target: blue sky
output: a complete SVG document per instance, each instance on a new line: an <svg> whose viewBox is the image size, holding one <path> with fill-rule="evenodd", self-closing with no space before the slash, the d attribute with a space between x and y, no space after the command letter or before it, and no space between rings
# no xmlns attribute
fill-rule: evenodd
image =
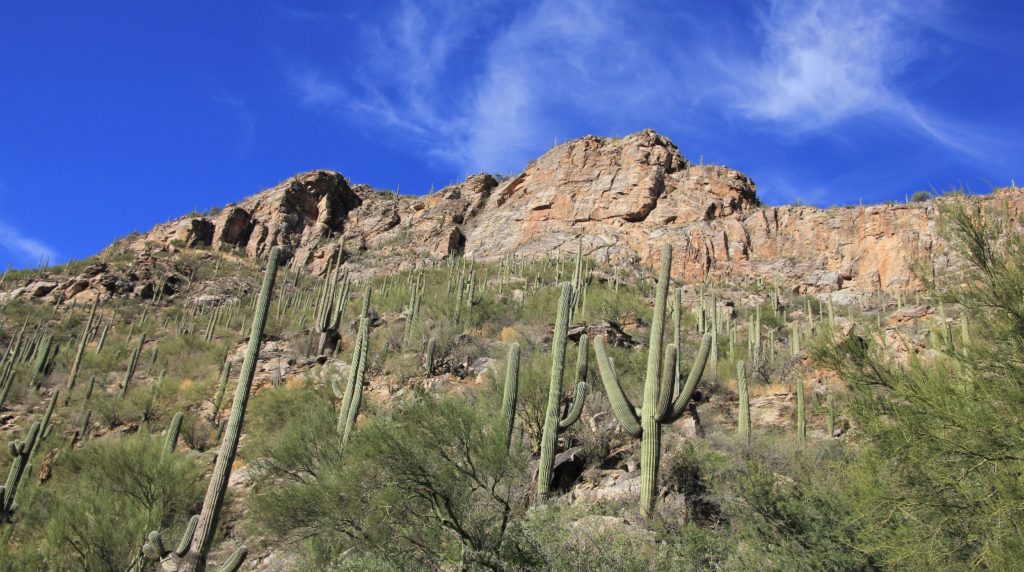
<svg viewBox="0 0 1024 572"><path fill-rule="evenodd" d="M690 160L731 165L752 176L767 204L801 201L822 206L901 199L917 190L965 185L979 193L1024 178L1020 164L1024 149L1024 53L1018 37L1024 26L1024 2L864 1L809 2L581 1L482 2L86 1L2 0L0 4L0 265L30 266L43 256L58 261L91 255L115 238L191 211L232 202L302 171L317 168L337 169L352 181L419 194L479 171L516 173L555 143L587 134L618 136L649 127L668 135Z"/></svg>

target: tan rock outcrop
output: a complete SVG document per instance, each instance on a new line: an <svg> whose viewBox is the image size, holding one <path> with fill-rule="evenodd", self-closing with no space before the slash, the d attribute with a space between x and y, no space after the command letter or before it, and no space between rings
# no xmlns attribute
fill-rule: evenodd
<svg viewBox="0 0 1024 572"><path fill-rule="evenodd" d="M223 210L215 217L185 217L110 247L136 249L210 244L214 248L240 249L250 257L261 256L274 244L289 247L292 267L323 273L344 236L346 251L372 251L377 272L458 253L483 261L507 255L542 256L573 253L581 236L586 254L603 262L653 264L664 242L675 245L673 272L690 283L716 277L777 282L793 292L814 294L844 290L860 292L917 288L911 266L921 261L937 275L957 270L958 262L940 237L937 204L949 198L921 203L823 209L803 206L760 206L752 180L728 167L690 164L670 140L648 129L617 140L588 136L557 146L527 166L520 175L502 180L482 173L423 197L405 196L349 185L342 175L328 171L306 172ZM1001 207L1017 215L1024 209L1024 192L1014 188L969 201L1000 201Z"/></svg>

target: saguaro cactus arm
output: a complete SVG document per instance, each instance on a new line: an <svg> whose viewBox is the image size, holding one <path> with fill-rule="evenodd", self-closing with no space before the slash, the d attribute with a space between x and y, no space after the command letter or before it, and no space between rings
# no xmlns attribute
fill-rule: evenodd
<svg viewBox="0 0 1024 572"><path fill-rule="evenodd" d="M593 343L602 382L609 399L613 413L625 433L633 437L640 437L642 433L639 417L634 406L630 402L623 391L605 350L603 337L597 336Z"/></svg>
<svg viewBox="0 0 1024 572"><path fill-rule="evenodd" d="M158 531L152 531L148 534L147 539L143 546L143 555L150 560L163 560L173 557L181 557L186 553L194 535L199 518L199 515L193 515L187 525L180 541L176 549L169 551L165 549L161 535Z"/></svg>
<svg viewBox="0 0 1024 572"><path fill-rule="evenodd" d="M580 338L578 345L576 368L576 385L572 402L570 407L565 417L559 423L559 430L568 428L578 420L581 414L585 400L587 391L587 386L586 381L589 362L589 346L587 334L583 334Z"/></svg>
<svg viewBox="0 0 1024 572"><path fill-rule="evenodd" d="M581 382L576 385L574 392L574 396L569 410L564 418L559 421L559 429L566 429L576 422L580 418L587 392L587 383Z"/></svg>
<svg viewBox="0 0 1024 572"><path fill-rule="evenodd" d="M701 345L696 356L685 384L673 403L672 407L665 419L668 422L678 419L686 409L696 390L696 388L703 375L707 363L709 359L713 338L711 334L704 334Z"/></svg>
<svg viewBox="0 0 1024 572"><path fill-rule="evenodd" d="M665 419L674 399L675 383L676 360L677 354L675 344L669 344L665 349L662 367L662 375L655 414L655 420L660 421Z"/></svg>

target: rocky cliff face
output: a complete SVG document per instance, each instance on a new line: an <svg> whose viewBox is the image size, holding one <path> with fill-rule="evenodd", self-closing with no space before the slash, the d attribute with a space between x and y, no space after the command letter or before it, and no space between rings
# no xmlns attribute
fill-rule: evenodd
<svg viewBox="0 0 1024 572"><path fill-rule="evenodd" d="M506 255L539 256L573 252L581 236L586 254L601 261L653 264L663 242L674 244L676 276L691 282L715 276L776 282L797 293L818 293L842 290L852 293L916 288L912 265L921 260L937 274L955 270L958 263L939 235L936 202L827 209L799 206L761 207L751 179L728 167L690 164L669 139L647 129L618 140L588 136L555 147L514 177L502 180L482 174L423 197L399 196L348 183L341 174L329 171L306 172L207 217L185 217L111 246L139 251L201 245L237 249L249 256L261 256L273 245L286 245L292 254L290 265L321 273L344 239L347 252L365 251L386 267L459 253L484 261ZM1010 188L972 201L1005 201L1005 208L1018 215L1024 207L1024 193Z"/></svg>

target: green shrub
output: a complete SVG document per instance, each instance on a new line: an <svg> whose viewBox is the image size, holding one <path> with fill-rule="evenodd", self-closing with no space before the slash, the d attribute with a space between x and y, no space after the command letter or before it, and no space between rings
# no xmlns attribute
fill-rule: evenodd
<svg viewBox="0 0 1024 572"><path fill-rule="evenodd" d="M20 520L14 528L16 542L8 545L10 558L15 561L30 553L36 560L35 569L68 570L127 570L140 549L145 531L158 528L179 530L199 504L203 487L201 466L194 460L181 454L162 455L160 438L137 434L127 437L89 441L84 447L64 453L54 468L54 478L43 486L30 487L28 495L20 499ZM9 554L4 554L0 561L6 562Z"/></svg>

